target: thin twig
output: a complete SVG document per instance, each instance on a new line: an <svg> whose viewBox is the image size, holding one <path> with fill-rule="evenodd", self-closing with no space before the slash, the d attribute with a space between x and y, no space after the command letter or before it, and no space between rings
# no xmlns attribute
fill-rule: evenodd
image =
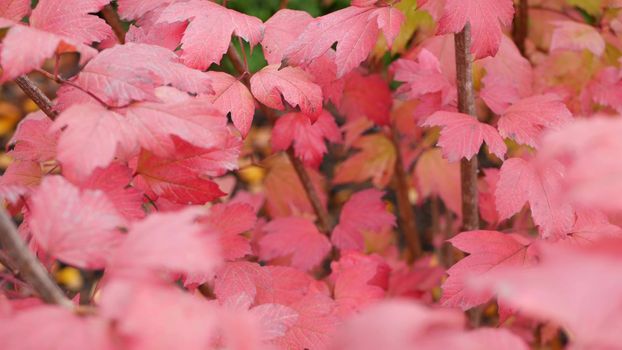
<svg viewBox="0 0 622 350"><path fill-rule="evenodd" d="M522 55L526 54L525 53L525 41L528 35L528 0L520 0L516 6L516 12L513 25L512 32L512 36L514 41Z"/></svg>
<svg viewBox="0 0 622 350"><path fill-rule="evenodd" d="M473 58L471 54L471 28L470 23L467 23L462 31L455 35L455 48L457 75L458 91L458 108L461 113L468 114L476 118L472 73L472 68ZM461 159L461 175L463 226L463 230L475 230L479 228L478 193L477 182L477 175L478 167L477 154L470 161L466 159Z"/></svg>
<svg viewBox="0 0 622 350"><path fill-rule="evenodd" d="M53 105L49 98L41 91L31 79L24 75L19 77L15 79L15 82L28 97L51 119L55 119L58 114L53 108Z"/></svg>
<svg viewBox="0 0 622 350"><path fill-rule="evenodd" d="M400 150L398 129L394 125L391 127L392 139L396 152L397 158L395 163L394 178L395 193L397 198L397 205L399 226L406 240L410 255L408 259L414 261L421 255L422 251L421 239L417 227L415 214L409 200L409 190L410 188L407 174L405 169L402 155Z"/></svg>
<svg viewBox="0 0 622 350"><path fill-rule="evenodd" d="M121 44L125 44L125 31L123 27L120 19L117 13L110 4L104 7L101 11L101 13L104 19L110 26Z"/></svg>
<svg viewBox="0 0 622 350"><path fill-rule="evenodd" d="M87 94L98 102L102 105L108 108L113 108L104 101L96 95L88 90L76 84L69 80L63 78L58 75L54 75L42 69L35 70L45 77L59 84L63 84L68 85L81 91Z"/></svg>
<svg viewBox="0 0 622 350"><path fill-rule="evenodd" d="M24 279L39 295L46 303L54 304L71 309L73 309L73 303L66 297L62 291L49 275L44 267L29 249L18 233L17 228L4 208L0 209L0 243L7 252L18 272Z"/></svg>
<svg viewBox="0 0 622 350"><path fill-rule="evenodd" d="M331 219L318 194L314 186L310 176L304 165L295 155L291 147L287 153L289 159L295 169L299 179L315 212L318 222L318 229L329 236L332 228ZM245 69L244 61L232 44L228 50L228 55L236 71L243 76L242 80L250 89L250 82L249 73ZM274 111L261 104L259 105L264 115L273 123L277 120Z"/></svg>

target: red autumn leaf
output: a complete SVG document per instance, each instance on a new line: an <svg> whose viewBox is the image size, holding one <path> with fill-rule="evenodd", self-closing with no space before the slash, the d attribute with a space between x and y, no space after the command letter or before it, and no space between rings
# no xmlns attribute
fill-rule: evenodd
<svg viewBox="0 0 622 350"><path fill-rule="evenodd" d="M390 6L376 7L362 7L352 6L315 19L286 51L285 58L288 62L300 65L305 65L322 56L337 42L337 48L336 53L337 77L342 77L356 67L366 59L376 42L381 29L390 45L391 44L405 18L400 11Z"/></svg>
<svg viewBox="0 0 622 350"><path fill-rule="evenodd" d="M317 227L313 223L306 219L293 217L281 218L273 220L262 228L267 234L260 239L259 244L260 251L258 256L265 260L269 260L281 258L289 260L289 265L302 270L310 270L318 266L330 251L331 245L327 237L318 231Z"/></svg>
<svg viewBox="0 0 622 350"><path fill-rule="evenodd" d="M136 172L138 176L136 179L136 186L147 192L180 204L204 204L224 195L217 184L188 164L183 164L184 157L160 157L147 151L143 151L139 157Z"/></svg>
<svg viewBox="0 0 622 350"><path fill-rule="evenodd" d="M560 98L552 94L538 95L526 98L515 103L505 110L498 123L499 132L501 136L511 138L520 143L528 144L533 147L537 147L542 133L547 130L553 129L557 129L562 125L572 120L572 115Z"/></svg>
<svg viewBox="0 0 622 350"><path fill-rule="evenodd" d="M184 2L176 2L166 7L162 12L159 18L159 22L171 23L183 21L190 21L181 41L181 58L186 65L196 69L205 70L213 63L219 64L222 57L228 50L232 34L249 42L251 47L255 46L261 41L263 34L263 25L260 19L227 8L208 1L191 0Z"/></svg>
<svg viewBox="0 0 622 350"><path fill-rule="evenodd" d="M427 118L422 124L422 126L442 126L441 135L438 142L438 146L442 149L444 157L451 162L455 162L462 158L470 159L479 152L480 148L485 141L491 152L500 158L504 158L507 148L505 144L497 131L494 127L480 122L475 118L466 114L451 112L439 111Z"/></svg>
<svg viewBox="0 0 622 350"><path fill-rule="evenodd" d="M279 117L274 126L272 133L271 143L273 151L282 151L286 150L293 144L296 156L299 158L308 166L316 168L320 165L324 155L327 151L325 140L333 142L341 142L341 132L335 122L333 117L329 112L324 110L319 116L316 121L312 123L309 117L302 113L289 113Z"/></svg>
<svg viewBox="0 0 622 350"><path fill-rule="evenodd" d="M384 193L374 189L370 189L355 193L343 207L340 216L339 224L335 227L331 235L331 240L335 246L343 250L354 250L363 252L365 248L364 238L363 234L369 231L379 233L391 227L395 226L395 216L388 212L385 203L382 198Z"/></svg>
<svg viewBox="0 0 622 350"><path fill-rule="evenodd" d="M301 69L296 67L286 67L282 68L278 65L269 65L253 75L250 81L252 93L260 102L269 107L274 109L281 110L285 108L282 101L281 94L286 102L294 107L298 106L302 112L312 117L317 117L322 111L322 91L320 87L312 81L312 77Z"/></svg>
<svg viewBox="0 0 622 350"><path fill-rule="evenodd" d="M110 254L118 245L124 237L116 229L125 224L125 220L121 217L111 201L106 196L104 192L97 190L80 190L60 176L51 176L44 179L41 185L31 197L29 206L31 211L28 223L37 244L48 254L65 262L82 268L97 269L104 267L107 259Z"/></svg>
<svg viewBox="0 0 622 350"><path fill-rule="evenodd" d="M454 265L446 272L450 275L442 286L443 293L440 301L444 306L461 308L465 310L484 303L492 298L493 294L482 292L472 292L468 287L469 278L484 276L509 266L524 266L530 264L534 258L534 254L529 248L531 243L526 239L516 235L505 234L497 231L471 231L462 233L449 240L453 246L465 252L471 254Z"/></svg>
<svg viewBox="0 0 622 350"><path fill-rule="evenodd" d="M132 169L126 166L116 163L114 163L105 168L98 168L87 178L76 183L83 189L100 190L104 192L106 196L115 207L119 213L129 220L141 219L145 216L145 212L142 206L144 199L143 193L135 188L129 186L133 178Z"/></svg>
<svg viewBox="0 0 622 350"><path fill-rule="evenodd" d="M374 74L365 76L357 72L353 72L344 77L345 81L343 93L338 106L339 111L349 120L361 118L366 118L382 126L390 124L390 114L393 101L390 90L386 82L380 75Z"/></svg>
<svg viewBox="0 0 622 350"><path fill-rule="evenodd" d="M240 234L250 230L254 227L257 220L257 216L254 209L251 205L244 203L234 203L230 202L227 204L217 204L211 207L209 216L204 221L210 230L216 230L219 234L219 238L222 248L225 260L235 260L251 253L251 249L249 240Z"/></svg>
<svg viewBox="0 0 622 350"><path fill-rule="evenodd" d="M255 110L255 102L252 95L246 86L237 79L223 72L208 72L207 75L211 82L214 93L210 98L212 103L223 112L230 113L235 127L239 130L243 137L246 137L251 127Z"/></svg>

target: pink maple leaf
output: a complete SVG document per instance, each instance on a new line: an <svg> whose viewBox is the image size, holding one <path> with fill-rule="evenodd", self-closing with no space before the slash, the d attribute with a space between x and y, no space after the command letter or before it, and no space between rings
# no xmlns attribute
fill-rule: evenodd
<svg viewBox="0 0 622 350"><path fill-rule="evenodd" d="M572 120L572 115L560 98L553 94L546 94L544 95L538 95L526 98L515 103L505 110L498 123L499 132L501 136L511 138L520 143L526 144L537 148L542 133L547 130L553 129L557 129L562 125Z"/></svg>
<svg viewBox="0 0 622 350"><path fill-rule="evenodd" d="M179 0L152 0L148 1L140 0L117 0L118 4L118 8L119 14L122 18L131 20L138 19L146 15L147 13L165 5L178 1Z"/></svg>
<svg viewBox="0 0 622 350"><path fill-rule="evenodd" d="M159 46L144 44L128 43L124 45L117 45L101 52L83 68L76 78L72 79L72 83L93 94L108 105L120 107L128 104L133 101L159 101L154 90L158 86L171 85L181 90L191 93L213 93L209 78L205 73L189 68L182 64L175 53Z"/></svg>
<svg viewBox="0 0 622 350"><path fill-rule="evenodd" d="M364 233L369 231L377 233L380 233L391 227L395 226L395 216L387 211L386 205L382 199L384 192L374 189L370 189L355 193L343 207L340 216L339 224L335 227L331 235L331 240L337 248L348 250L365 251Z"/></svg>
<svg viewBox="0 0 622 350"><path fill-rule="evenodd" d="M107 320L98 317L78 315L70 310L61 307L50 305L39 305L16 311L14 315L0 318L0 339L2 339L3 348L7 350L20 350L50 348L106 350L114 348L113 341L110 335L110 329Z"/></svg>
<svg viewBox="0 0 622 350"><path fill-rule="evenodd" d="M113 36L111 28L100 18L88 13L97 12L109 2L109 0L69 0L60 5L56 0L40 0L29 18L30 27L12 21L20 12L13 14L11 20L4 19L0 25L4 27L11 26L3 41L0 62L3 68L3 73L1 81L7 81L41 66L45 59L49 58L56 53L72 52L76 51L82 53L81 62L85 62L98 52L87 45Z"/></svg>
<svg viewBox="0 0 622 350"><path fill-rule="evenodd" d="M593 27L587 24L571 21L554 21L555 29L552 37L550 50L568 50L581 51L585 49L600 57L604 52L606 43L600 33Z"/></svg>
<svg viewBox="0 0 622 350"><path fill-rule="evenodd" d="M319 232L316 226L310 221L306 219L294 217L276 219L264 226L263 230L267 233L259 242L260 249L259 254L260 258L267 260L278 259L276 258L288 259L291 266L303 270L311 270L319 265L330 251L331 245L327 237Z"/></svg>
<svg viewBox="0 0 622 350"><path fill-rule="evenodd" d="M404 13L391 6L375 7L365 7L352 6L317 18L309 24L298 38L285 52L285 58L288 62L300 65L306 65L326 53L337 42L336 57L337 77L342 77L356 67L366 59L376 42L379 32L382 30L390 46L391 45L405 19Z"/></svg>
<svg viewBox="0 0 622 350"><path fill-rule="evenodd" d="M271 143L274 151L282 151L286 150L293 144L296 156L302 160L308 166L317 168L320 164L327 149L325 143L325 139L333 142L341 142L341 132L335 122L333 117L328 111L324 110L313 124L308 116L302 113L289 113L279 117L276 122L273 129Z"/></svg>
<svg viewBox="0 0 622 350"><path fill-rule="evenodd" d="M572 206L560 198L561 182L564 177L564 170L559 162L551 162L547 164L538 165L519 158L512 158L505 161L501 169L496 191L496 205L501 220L507 219L522 209L527 201L530 205L531 211L535 224L539 226L543 238L556 238L563 237L573 225L575 212Z"/></svg>
<svg viewBox="0 0 622 350"><path fill-rule="evenodd" d="M220 63L222 57L228 50L232 35L238 36L250 43L251 47L255 46L261 41L263 34L263 24L260 19L238 12L208 1L191 0L184 2L176 2L166 7L162 12L158 20L160 22L171 23L183 21L190 21L181 41L182 48L181 57L185 64L195 69L206 70L213 63Z"/></svg>
<svg viewBox="0 0 622 350"><path fill-rule="evenodd" d="M314 293L305 296L295 303L288 306L299 314L297 321L289 328L284 337L276 339L274 343L281 348L286 349L326 349L329 345L340 319L335 314L335 302L329 297L323 294Z"/></svg>
<svg viewBox="0 0 622 350"><path fill-rule="evenodd" d="M18 124L17 128L9 142L13 147L9 153L14 159L37 161L41 162L55 159L59 132L51 132L52 120L42 112L38 111L27 116Z"/></svg>
<svg viewBox="0 0 622 350"><path fill-rule="evenodd" d="M498 294L498 299L516 308L522 313L544 321L551 321L565 328L570 335L571 347L579 349L614 349L622 342L622 338L618 330L622 325L620 314L620 295L622 295L622 284L620 279L611 277L622 265L620 258L622 243L617 239L579 248L571 247L545 246L541 248L541 260L538 265L528 268L517 267L501 269L477 280L473 285L479 287L489 287ZM585 302L589 297L590 303Z"/></svg>
<svg viewBox="0 0 622 350"><path fill-rule="evenodd" d="M593 210L586 209L576 211L576 220L571 230L570 230L565 238L559 241L560 244L581 245L588 245L606 238L622 238L622 228L609 222L607 216L597 210Z"/></svg>
<svg viewBox="0 0 622 350"><path fill-rule="evenodd" d="M249 240L241 234L254 228L257 218L254 208L248 204L244 203L230 203L226 204L217 204L211 207L209 216L204 221L209 228L218 232L220 241L223 248L223 255L226 260L235 260L251 253L251 249Z"/></svg>
<svg viewBox="0 0 622 350"><path fill-rule="evenodd" d="M171 286L153 283L139 283L116 279L105 285L101 292L101 300L99 304L100 314L114 324L115 346L127 349L145 349L164 350L179 347L184 349L195 350L210 348L211 342L216 335L218 323L216 317L218 310L211 304L203 298L185 293L181 289ZM159 310L155 314L152 310ZM140 256L136 255L134 259Z"/></svg>
<svg viewBox="0 0 622 350"><path fill-rule="evenodd" d="M231 113L231 117L234 125L239 130L243 137L246 137L251 127L252 122L255 110L255 102L253 96L245 85L237 79L232 76L222 72L206 72L211 82L214 94L210 96L212 104L224 112Z"/></svg>
<svg viewBox="0 0 622 350"><path fill-rule="evenodd" d="M484 123L479 122L476 118L462 113L439 111L427 118L422 124L422 126L442 126L438 144L441 148L445 157L451 162L457 161L462 158L470 159L479 152L480 148L485 141L488 146L490 151L500 158L504 158L507 148L503 140L495 128Z"/></svg>
<svg viewBox="0 0 622 350"><path fill-rule="evenodd" d="M111 163L119 152L132 153L137 147L133 132L122 115L106 109L99 104L79 104L71 107L64 111L55 121L51 129L53 132L63 130L58 141L57 152L57 158L66 170L72 173L78 178L87 177L96 167L104 167Z"/></svg>
<svg viewBox="0 0 622 350"><path fill-rule="evenodd" d="M531 244L528 240L520 236L507 234L495 231L471 231L461 233L449 240L452 245L470 255L453 265L447 272L449 276L442 286L443 292L440 302L445 306L461 308L465 310L484 303L492 298L492 293L474 292L467 288L469 279L475 276L484 276L509 266L523 266L533 263L535 256L530 248Z"/></svg>
<svg viewBox="0 0 622 350"><path fill-rule="evenodd" d="M141 221L133 223L125 240L114 252L109 259L109 268L114 276L125 276L129 274L140 275L145 272L153 273L162 272L184 273L190 275L208 274L214 271L221 262L220 248L217 242L213 237L203 234L203 226L196 221L204 212L200 207L190 207L179 212L153 214Z"/></svg>
<svg viewBox="0 0 622 350"><path fill-rule="evenodd" d="M129 28L125 36L125 41L128 42L156 45L166 48L172 51L176 50L188 24L183 22L167 23L161 23L157 22L164 7L159 7L138 18ZM156 3L155 2L141 2L144 4ZM120 6L119 11L122 16L122 11Z"/></svg>
<svg viewBox="0 0 622 350"><path fill-rule="evenodd" d="M352 120L360 118L366 118L382 126L390 124L390 114L393 103L391 92L385 80L379 74L373 74L365 76L360 73L355 71L344 77L345 83L343 90L343 94L338 105L339 110L347 119Z"/></svg>
<svg viewBox="0 0 622 350"><path fill-rule="evenodd" d="M445 3L438 19L438 34L442 34L457 33L463 30L466 24L470 23L471 27L472 43L471 51L476 58L482 58L488 56L493 56L497 53L503 34L503 27L509 26L512 22L514 11L513 2L510 0L441 0ZM435 4L441 6L438 2L426 0L418 4L424 8Z"/></svg>
<svg viewBox="0 0 622 350"><path fill-rule="evenodd" d="M487 168L483 169L484 177L480 179L478 184L479 192L479 199L478 203L480 214L485 221L492 225L494 225L500 220L496 206L496 196L495 196L497 185L499 178L499 170L494 168Z"/></svg>
<svg viewBox="0 0 622 350"><path fill-rule="evenodd" d="M312 76L301 69L297 67L285 67L280 69L280 65L269 65L253 75L250 81L252 94L263 104L271 108L283 111L284 107L281 96L282 95L286 102L294 107L299 106L302 112L312 117L317 117L322 111L322 104L323 100L321 88L312 81Z"/></svg>
<svg viewBox="0 0 622 350"><path fill-rule="evenodd" d="M530 61L523 57L513 41L507 37L503 35L498 53L493 57L487 57L477 62L486 70L486 74L482 79L483 85L479 91L479 95L491 109L495 113L500 115L504 113L508 107L522 99L531 96L533 91L533 84L534 76Z"/></svg>
<svg viewBox="0 0 622 350"><path fill-rule="evenodd" d="M308 12L286 9L282 9L277 12L269 19L265 23L265 29L263 38L261 42L266 60L269 64L280 64L283 58L284 53L290 44L292 44L305 29L309 23L313 22L313 18Z"/></svg>
<svg viewBox="0 0 622 350"><path fill-rule="evenodd" d="M121 217L111 201L106 196L104 192L97 190L80 190L60 176L51 176L45 178L36 192L31 196L30 203L31 214L28 222L36 243L48 254L68 263L79 267L96 269L104 267L108 256L118 245L124 237L116 229L125 224L125 220Z"/></svg>
<svg viewBox="0 0 622 350"><path fill-rule="evenodd" d="M427 308L423 305L403 299L397 299L379 303L371 306L359 314L347 320L336 335L331 349L340 350L410 349L414 348L430 350L441 349L472 350L494 350L498 349L519 350L527 350L528 346L519 337L504 329L481 328L476 330L470 331L465 330L465 320L463 314L455 310Z"/></svg>
<svg viewBox="0 0 622 350"><path fill-rule="evenodd" d="M355 313L363 309L367 306L383 298L388 287L388 281L390 272L390 268L379 256L375 255L368 256L361 253L350 251L342 255L339 260L331 263L331 274L330 278L334 287L333 290L333 295L337 305L337 313L341 316L345 317Z"/></svg>
<svg viewBox="0 0 622 350"><path fill-rule="evenodd" d="M436 56L424 47L419 53L416 60L400 59L392 64L391 68L395 75L394 79L405 83L398 88L398 94L404 94L407 98L416 99L428 94L441 92L442 105L447 105L454 102L457 98L455 83L452 83L443 72L440 62Z"/></svg>

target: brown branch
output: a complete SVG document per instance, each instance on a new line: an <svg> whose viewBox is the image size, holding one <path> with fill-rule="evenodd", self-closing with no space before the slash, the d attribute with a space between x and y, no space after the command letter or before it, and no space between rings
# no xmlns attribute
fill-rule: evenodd
<svg viewBox="0 0 622 350"><path fill-rule="evenodd" d="M58 114L53 108L53 105L49 98L41 91L31 79L24 75L19 77L14 80L15 82L21 89L46 115L52 119L55 119Z"/></svg>
<svg viewBox="0 0 622 350"><path fill-rule="evenodd" d="M516 12L514 19L512 31L512 36L514 41L522 55L526 54L525 53L525 41L528 35L528 23L529 19L528 12L528 0L519 0L519 3L515 6Z"/></svg>
<svg viewBox="0 0 622 350"><path fill-rule="evenodd" d="M125 34L126 34L120 19L117 13L112 6L112 5L108 4L100 11L104 19L110 26L121 44L125 44Z"/></svg>
<svg viewBox="0 0 622 350"><path fill-rule="evenodd" d="M73 304L64 294L57 284L53 281L44 267L32 253L20 236L15 225L4 208L0 209L0 243L6 251L11 259L13 264L17 270L16 272L33 288L46 303L53 304L68 308L73 309Z"/></svg>
<svg viewBox="0 0 622 350"><path fill-rule="evenodd" d="M399 135L395 126L391 126L392 139L396 152L397 160L396 158L394 173L394 184L397 201L398 217L399 226L405 238L409 252L409 260L413 261L422 254L422 249L420 236L417 227L415 214L409 200L409 191L410 187L399 144Z"/></svg>
<svg viewBox="0 0 622 350"><path fill-rule="evenodd" d="M304 165L295 155L291 147L287 153L289 159L294 168L312 206L316 215L318 223L318 229L329 236L332 229L332 225L330 217L319 196L314 186L310 176ZM242 80L250 89L250 81L249 72L245 70L245 65L243 60L233 45L230 45L227 53L235 69L242 76ZM261 104L259 105L263 113L273 125L276 120L276 115L274 111Z"/></svg>
<svg viewBox="0 0 622 350"><path fill-rule="evenodd" d="M457 74L458 92L458 108L461 113L468 114L476 118L472 72L473 58L471 54L471 28L470 23L467 23L462 31L455 35L455 50ZM477 181L477 175L478 167L477 154L470 161L466 159L461 159L461 181L463 224L463 230L475 230L479 228L478 194Z"/></svg>

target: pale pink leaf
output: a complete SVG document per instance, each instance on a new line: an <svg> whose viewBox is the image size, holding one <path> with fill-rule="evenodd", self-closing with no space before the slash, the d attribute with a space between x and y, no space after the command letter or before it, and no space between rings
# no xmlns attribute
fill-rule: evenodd
<svg viewBox="0 0 622 350"><path fill-rule="evenodd" d="M505 110L498 123L499 132L501 136L513 139L519 143L527 144L533 147L537 147L542 133L547 130L557 129L564 124L572 120L572 115L560 98L553 94L546 94L544 95L537 95L523 99L513 104Z"/></svg>
<svg viewBox="0 0 622 350"><path fill-rule="evenodd" d="M489 293L483 293L471 292L467 287L468 279L474 276L483 276L509 266L523 266L532 262L534 258L529 250L530 242L526 239L515 236L494 231L471 231L462 233L449 240L453 246L470 255L453 265L447 272L449 276L442 286L443 292L440 302L445 306L461 308L465 310L484 303L491 299L493 295Z"/></svg>
<svg viewBox="0 0 622 350"><path fill-rule="evenodd" d="M59 132L51 132L52 120L41 111L30 114L19 123L9 143L14 146L9 153L14 159L38 161L48 161L56 158L56 151L59 134Z"/></svg>
<svg viewBox="0 0 622 350"><path fill-rule="evenodd" d="M141 0L117 0L119 14L122 18L127 19L133 20L142 17L149 12L154 10L161 6L166 5L177 1L179 0L147 0L149 1Z"/></svg>
<svg viewBox="0 0 622 350"><path fill-rule="evenodd" d="M30 204L31 214L29 221L33 237L46 253L68 263L79 267L96 269L104 267L108 256L118 245L124 237L115 229L124 225L125 221L119 214L104 192L97 190L80 190L60 176L51 176L44 179L41 185L31 198Z"/></svg>
<svg viewBox="0 0 622 350"><path fill-rule="evenodd" d="M457 33L463 30L468 21L471 26L472 45L471 51L476 58L482 58L488 56L493 56L497 53L503 34L503 29L511 24L514 12L514 8L512 0L444 0L444 7L442 15L439 20L438 33L442 34Z"/></svg>
<svg viewBox="0 0 622 350"><path fill-rule="evenodd" d="M417 187L424 199L432 195L439 196L447 207L460 216L462 212L461 201L460 172L460 167L459 163L451 163L442 157L441 149L432 149L423 153L419 158L416 165L414 173Z"/></svg>
<svg viewBox="0 0 622 350"><path fill-rule="evenodd" d="M4 0L0 2L0 17L8 19L14 21L19 22L24 17L31 13L31 0Z"/></svg>
<svg viewBox="0 0 622 350"><path fill-rule="evenodd" d="M597 30L592 26L574 21L556 21L550 48L552 50L571 50L578 51L587 50L591 52L596 56L600 56L604 53L606 44L603 38Z"/></svg>
<svg viewBox="0 0 622 350"><path fill-rule="evenodd" d="M441 135L439 139L438 144L441 148L445 157L451 162L457 161L462 158L470 159L479 152L483 142L486 142L491 152L500 158L504 158L507 148L503 140L495 128L489 125L480 122L474 117L460 113L440 111L433 114L425 120L422 126L442 126Z"/></svg>
<svg viewBox="0 0 622 350"><path fill-rule="evenodd" d="M277 12L269 19L265 23L265 29L263 38L261 42L266 60L270 64L280 64L283 58L283 54L289 45L294 42L305 29L308 24L312 22L313 18L308 12L286 9L282 9Z"/></svg>
<svg viewBox="0 0 622 350"><path fill-rule="evenodd" d="M306 65L326 53L333 45L337 43L336 55L337 77L341 77L350 72L366 59L376 42L381 29L389 41L394 37L405 17L399 11L395 12L391 6L381 7L363 7L351 6L315 19L286 51L285 55L286 61L299 65Z"/></svg>

